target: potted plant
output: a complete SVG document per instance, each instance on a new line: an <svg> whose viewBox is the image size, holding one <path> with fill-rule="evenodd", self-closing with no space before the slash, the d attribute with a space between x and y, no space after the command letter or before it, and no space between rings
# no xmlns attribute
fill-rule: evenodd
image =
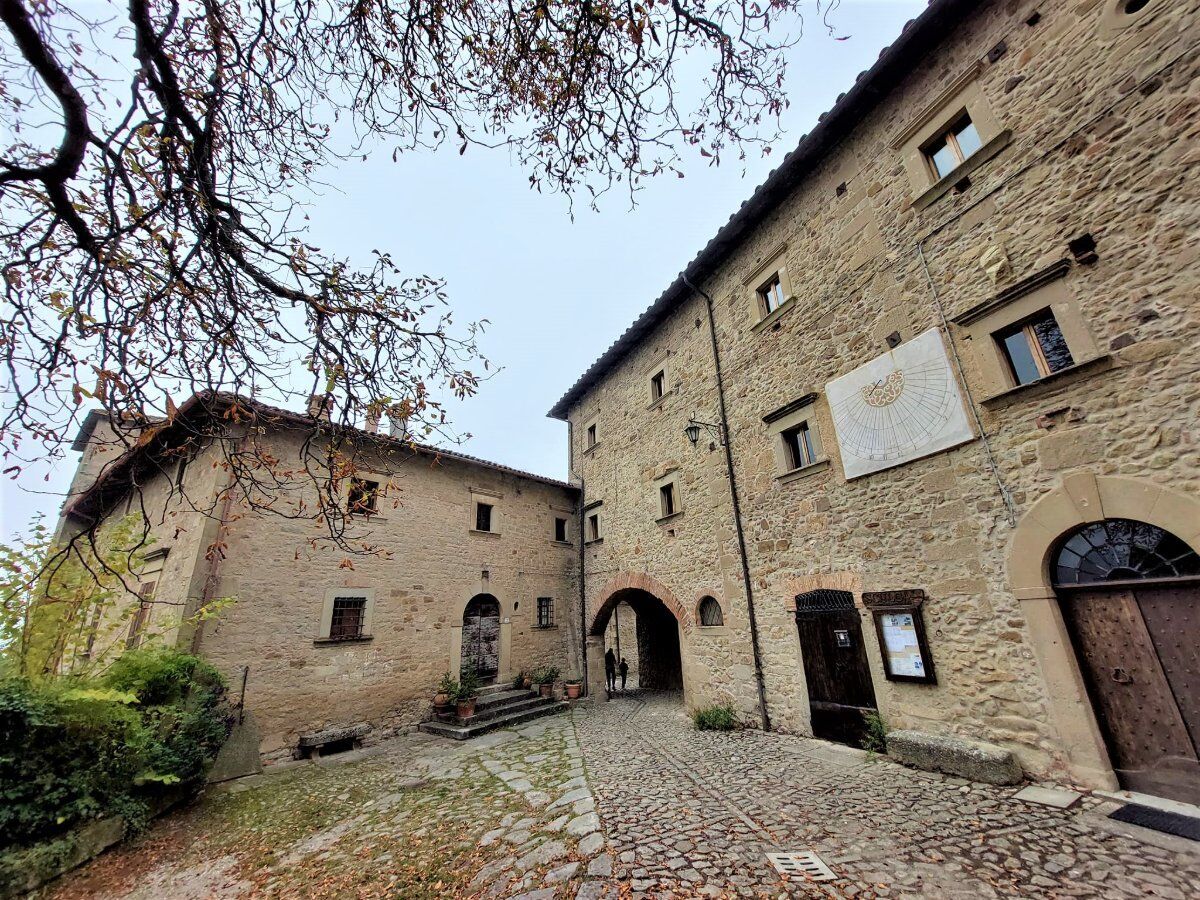
<svg viewBox="0 0 1200 900"><path fill-rule="evenodd" d="M460 674L457 689L454 696L457 716L461 719L469 718L474 715L479 685L479 680L473 668L468 666Z"/></svg>
<svg viewBox="0 0 1200 900"><path fill-rule="evenodd" d="M530 690L532 683L532 674L527 670L523 670L520 674L521 683L521 687L526 690Z"/></svg>
<svg viewBox="0 0 1200 900"><path fill-rule="evenodd" d="M553 686L561 671L557 667L547 666L542 666L535 670L532 677L533 682L538 683L540 695L547 698L551 697L553 693Z"/></svg>
<svg viewBox="0 0 1200 900"><path fill-rule="evenodd" d="M445 713L449 708L453 698L456 694L458 687L458 683L448 672L443 675L434 698L434 712L440 715Z"/></svg>
<svg viewBox="0 0 1200 900"><path fill-rule="evenodd" d="M566 695L568 699L575 700L581 696L582 686L581 680L576 678L565 682Z"/></svg>

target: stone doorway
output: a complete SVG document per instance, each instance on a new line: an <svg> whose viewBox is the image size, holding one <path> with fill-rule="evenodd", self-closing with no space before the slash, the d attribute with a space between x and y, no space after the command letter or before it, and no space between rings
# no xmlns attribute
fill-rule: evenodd
<svg viewBox="0 0 1200 900"><path fill-rule="evenodd" d="M594 620L592 631L597 658L589 661L589 668L596 666L599 673L598 681L603 684L604 654L611 647L616 654L619 640L621 654L629 663L632 677L627 684L627 689L681 693L684 689L680 622L670 607L654 594L642 589L630 588L615 592L604 604Z"/></svg>
<svg viewBox="0 0 1200 900"><path fill-rule="evenodd" d="M485 683L493 683L499 671L500 633L500 603L492 594L479 594L471 599L464 610L460 667L460 671L473 666L478 677Z"/></svg>

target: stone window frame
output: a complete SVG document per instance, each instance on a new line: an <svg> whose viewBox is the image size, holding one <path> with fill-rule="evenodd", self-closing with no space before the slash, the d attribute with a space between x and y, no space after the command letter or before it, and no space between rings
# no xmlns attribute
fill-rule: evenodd
<svg viewBox="0 0 1200 900"><path fill-rule="evenodd" d="M581 429L582 441L582 455L588 455L595 451L599 445L601 437L598 420L598 416L594 416L585 421ZM590 439L594 434L594 439Z"/></svg>
<svg viewBox="0 0 1200 900"><path fill-rule="evenodd" d="M827 470L831 464L822 433L822 424L818 416L818 405L819 395L815 392L809 392L764 417L775 458L775 480L782 485ZM794 467L790 458L790 452L784 433L807 423L816 455L815 459L806 465Z"/></svg>
<svg viewBox="0 0 1200 900"><path fill-rule="evenodd" d="M585 544L594 544L604 541L604 526L602 512L603 501L595 501L584 507L585 521Z"/></svg>
<svg viewBox="0 0 1200 900"><path fill-rule="evenodd" d="M503 516L502 504L503 494L480 488L470 488L470 503L469 508L470 516L468 524L470 533L477 536L491 536L498 537L502 534ZM491 505L490 529L485 531L476 528L479 504Z"/></svg>
<svg viewBox="0 0 1200 900"><path fill-rule="evenodd" d="M796 306L792 282L789 274L786 260L788 247L786 243L778 246L767 255L765 262L755 268L754 272L744 280L743 285L748 311L748 317L752 330L760 331L771 326ZM765 308L761 292L764 287L778 278L783 301L775 309L768 312Z"/></svg>
<svg viewBox="0 0 1200 900"><path fill-rule="evenodd" d="M1130 13L1125 11L1125 7L1129 5L1132 0L1105 0L1104 7L1101 17L1101 29L1108 34L1115 34L1144 23L1167 6L1167 0L1149 0L1142 8Z"/></svg>
<svg viewBox="0 0 1200 900"><path fill-rule="evenodd" d="M557 627L555 620L554 598L551 596L538 596L536 600L534 614L534 628L541 630L553 629ZM544 622L542 614L544 608L548 608L548 612ZM543 601L546 601L546 607L543 606Z"/></svg>
<svg viewBox="0 0 1200 900"><path fill-rule="evenodd" d="M675 387L671 380L672 370L670 352L666 351L658 355L646 371L647 399L647 408L651 409L660 405L670 396L674 393ZM661 374L661 392L655 397L656 381Z"/></svg>
<svg viewBox="0 0 1200 900"><path fill-rule="evenodd" d="M1002 127L982 89L980 76L984 69L984 61L979 59L952 82L899 132L890 145L901 157L916 195L911 203L915 209L924 210L1001 152L1011 142L1012 131ZM965 115L969 117L980 138L981 147L945 177L939 177L931 167L925 151L929 145Z"/></svg>
<svg viewBox="0 0 1200 900"><path fill-rule="evenodd" d="M662 524L673 521L683 515L685 511L680 485L680 470L673 469L653 480L654 496L654 501L657 505L658 513L655 519L656 524ZM674 504L674 509L668 512L666 508L664 490L670 486Z"/></svg>
<svg viewBox="0 0 1200 900"><path fill-rule="evenodd" d="M327 590L324 598L317 636L314 640L314 645L358 643L373 641L373 619L376 589L342 587ZM351 638L342 637L336 638L330 636L335 598L352 598L365 600L361 635Z"/></svg>
<svg viewBox="0 0 1200 900"><path fill-rule="evenodd" d="M1109 354L1101 350L1083 314L1082 303L1070 289L1065 277L1071 268L1070 260L1060 260L1015 284L993 298L954 317L951 322L967 331L967 339L982 387L980 403L991 406L1051 383L1056 384L1100 370L1110 359ZM1036 380L1018 385L998 336L1013 326L1047 310L1053 314L1073 359L1073 364Z"/></svg>
<svg viewBox="0 0 1200 900"><path fill-rule="evenodd" d="M724 609L720 601L712 593L705 593L698 598L695 605L696 617L696 623L703 633L710 633L722 630L727 626L724 620ZM709 601L716 606L720 621L713 624L706 625L703 620L703 607Z"/></svg>

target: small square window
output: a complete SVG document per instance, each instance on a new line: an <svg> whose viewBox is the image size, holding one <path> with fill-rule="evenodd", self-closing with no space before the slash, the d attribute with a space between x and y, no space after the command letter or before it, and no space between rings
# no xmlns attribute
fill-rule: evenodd
<svg viewBox="0 0 1200 900"><path fill-rule="evenodd" d="M819 457L810 424L806 421L794 427L781 431L781 436L784 442L788 462L791 470L799 469L816 462Z"/></svg>
<svg viewBox="0 0 1200 900"><path fill-rule="evenodd" d="M588 516L587 520L588 530L588 541L598 541L601 537L600 524L600 518L598 512Z"/></svg>
<svg viewBox="0 0 1200 900"><path fill-rule="evenodd" d="M976 128L969 116L964 112L952 125L923 147L922 151L935 177L939 179L946 177L982 147L982 141Z"/></svg>
<svg viewBox="0 0 1200 900"><path fill-rule="evenodd" d="M652 401L656 401L662 398L665 392L666 375L665 370L661 370L652 376L651 381L651 397Z"/></svg>
<svg viewBox="0 0 1200 900"><path fill-rule="evenodd" d="M1052 312L1048 308L1027 320L995 334L1009 368L1010 373L1016 385L1031 383L1074 364L1074 360L1065 340L1060 327Z"/></svg>
<svg viewBox="0 0 1200 900"><path fill-rule="evenodd" d="M661 486L659 490L660 496L660 513L663 518L673 515L677 512L677 508L676 486L674 482L670 482Z"/></svg>
<svg viewBox="0 0 1200 900"><path fill-rule="evenodd" d="M762 285L757 290L761 313L764 317L770 314L783 305L784 299L782 283L779 273L775 273Z"/></svg>
<svg viewBox="0 0 1200 900"><path fill-rule="evenodd" d="M476 530L483 532L491 532L493 521L493 505L481 502L476 504Z"/></svg>
<svg viewBox="0 0 1200 900"><path fill-rule="evenodd" d="M586 428L586 447L589 449L593 447L597 444L597 425L593 423Z"/></svg>
<svg viewBox="0 0 1200 900"><path fill-rule="evenodd" d="M561 543L567 542L567 518L556 517L554 528L554 540Z"/></svg>
<svg viewBox="0 0 1200 900"><path fill-rule="evenodd" d="M364 636L364 626L367 601L365 597L335 597L333 603L329 634L329 638L333 640L354 640Z"/></svg>
<svg viewBox="0 0 1200 900"><path fill-rule="evenodd" d="M542 628L548 628L553 626L554 622L554 603L553 598L547 597L539 597L537 600L537 627Z"/></svg>
<svg viewBox="0 0 1200 900"><path fill-rule="evenodd" d="M348 509L351 515L368 515L376 513L380 483L374 481L352 477L348 497Z"/></svg>

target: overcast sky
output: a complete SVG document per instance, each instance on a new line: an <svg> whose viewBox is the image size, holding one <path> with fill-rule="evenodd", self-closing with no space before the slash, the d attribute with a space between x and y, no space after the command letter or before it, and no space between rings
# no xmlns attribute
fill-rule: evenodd
<svg viewBox="0 0 1200 900"><path fill-rule="evenodd" d="M627 197L615 192L604 199L598 213L577 202L573 222L563 196L536 194L528 188L527 172L511 163L506 152L471 149L461 157L453 146L436 153L407 155L394 163L386 152L326 174L327 189L312 210L312 243L367 264L372 247L387 251L404 270L447 278L451 306L460 324L484 318L491 322L480 344L485 355L502 369L471 400L449 403L455 430L473 435L457 450L551 477L566 479L566 424L545 418L546 411L674 278L803 135L925 4L914 0L843 0L830 17L840 41L811 20L802 41L791 51L788 90L791 105L783 117L784 134L769 157L708 167L699 157L685 159L686 178L664 177L649 183L630 211ZM71 452L53 468L28 468L20 483L0 482L0 541L23 529L38 510L54 521L78 457Z"/></svg>

